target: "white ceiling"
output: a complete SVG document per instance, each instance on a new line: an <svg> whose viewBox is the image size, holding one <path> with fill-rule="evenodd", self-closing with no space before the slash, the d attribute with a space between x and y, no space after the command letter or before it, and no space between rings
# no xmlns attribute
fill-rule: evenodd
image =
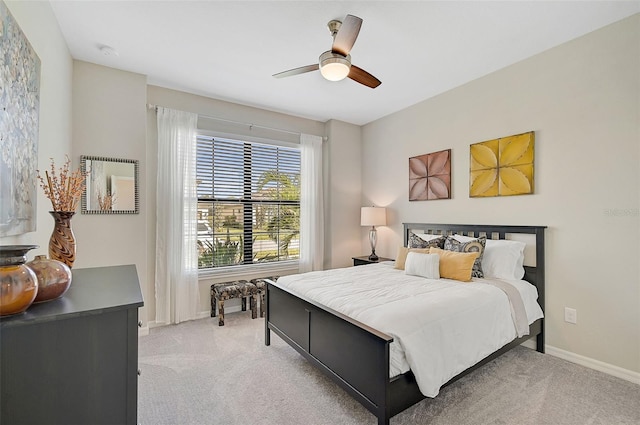
<svg viewBox="0 0 640 425"><path fill-rule="evenodd" d="M49 0L74 59L147 75L150 84L322 121L334 119L361 125L407 107L640 11L640 1L331 1L73 1ZM373 90L348 79L338 82L327 82L316 72L280 79L272 78L274 73L317 62L319 54L331 47L332 39L325 25L332 19L342 19L347 14L359 15L364 21L358 38L351 52L353 63L379 78L383 84ZM102 45L112 46L119 55L105 55L98 49Z"/></svg>

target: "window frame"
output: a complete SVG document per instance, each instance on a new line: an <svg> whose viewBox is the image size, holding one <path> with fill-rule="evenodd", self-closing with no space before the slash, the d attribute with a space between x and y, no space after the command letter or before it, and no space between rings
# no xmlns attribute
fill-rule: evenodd
<svg viewBox="0 0 640 425"><path fill-rule="evenodd" d="M299 259L287 260L271 262L233 265L198 269L198 276L199 280L211 278L232 278L244 276L251 274L272 275L296 273L299 269ZM300 150L300 144L279 140L238 134L218 132L209 130L197 129L197 137L201 136L208 137L234 140L234 141L255 143L295 149ZM197 202L201 202L199 198Z"/></svg>

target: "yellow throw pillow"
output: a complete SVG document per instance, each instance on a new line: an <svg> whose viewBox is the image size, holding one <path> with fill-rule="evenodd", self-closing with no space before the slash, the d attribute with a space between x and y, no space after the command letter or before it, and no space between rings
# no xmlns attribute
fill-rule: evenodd
<svg viewBox="0 0 640 425"><path fill-rule="evenodd" d="M471 281L472 270L475 260L479 254L478 252L471 252L467 253L448 251L437 248L431 247L429 251L430 254L436 254L440 256L439 267L440 277L467 282Z"/></svg>
<svg viewBox="0 0 640 425"><path fill-rule="evenodd" d="M395 269L404 270L405 266L406 259L409 252L415 252L419 253L428 254L429 252L429 248L412 248L400 247L396 258L394 267Z"/></svg>

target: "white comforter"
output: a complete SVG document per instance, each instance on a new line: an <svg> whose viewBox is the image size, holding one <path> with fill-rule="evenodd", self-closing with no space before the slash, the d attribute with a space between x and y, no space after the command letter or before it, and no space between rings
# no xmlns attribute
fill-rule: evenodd
<svg viewBox="0 0 640 425"><path fill-rule="evenodd" d="M376 264L280 277L278 283L293 292L307 297L387 334L394 338L390 348L390 377L412 370L422 393L429 397L436 397L441 386L453 377L514 339L516 334L509 301L505 293L497 287L484 283L486 279L474 279L469 283L445 279L433 280L415 276L405 275L404 271L393 268L393 263ZM537 289L526 281L506 281L515 286L522 295L529 324L542 317L543 313L537 302Z"/></svg>

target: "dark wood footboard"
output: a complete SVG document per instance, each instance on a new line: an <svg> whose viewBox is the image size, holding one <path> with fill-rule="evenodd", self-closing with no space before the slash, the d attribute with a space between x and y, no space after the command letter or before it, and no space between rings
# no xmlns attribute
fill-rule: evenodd
<svg viewBox="0 0 640 425"><path fill-rule="evenodd" d="M274 332L295 349L377 417L380 425L389 423L391 408L389 400L389 346L393 338L344 315L312 301L292 294L278 286L275 282L267 281L266 300L267 308L265 324L265 344L270 345L270 331Z"/></svg>

